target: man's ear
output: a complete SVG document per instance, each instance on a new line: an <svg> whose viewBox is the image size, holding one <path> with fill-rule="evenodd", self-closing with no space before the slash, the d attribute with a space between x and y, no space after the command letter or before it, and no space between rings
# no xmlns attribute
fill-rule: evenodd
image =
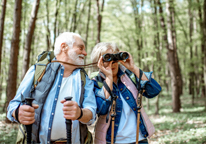
<svg viewBox="0 0 206 144"><path fill-rule="evenodd" d="M67 44L63 43L61 45L61 51L63 52L67 51L67 46L68 48Z"/></svg>

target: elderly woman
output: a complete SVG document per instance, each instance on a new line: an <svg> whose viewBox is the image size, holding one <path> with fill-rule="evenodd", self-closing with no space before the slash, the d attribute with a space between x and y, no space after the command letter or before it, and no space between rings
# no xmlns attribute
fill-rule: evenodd
<svg viewBox="0 0 206 144"><path fill-rule="evenodd" d="M95 133L95 143L102 144L114 142L115 143L136 143L137 121L137 105L136 100L138 93L139 75L140 71L138 67L134 65L133 57L128 53L128 57L126 60L122 60L118 54L120 52L118 47L115 44L102 42L97 44L94 48L91 54L91 58L92 62L98 62L98 67L99 71L91 74L95 85L94 90L96 98L97 104L97 109L98 119L96 124ZM155 80L151 78L152 72L143 72L140 83L142 89L146 91L142 94L148 98L152 98L158 95L161 90L160 86ZM151 136L154 132L154 127L142 107L141 109L138 138L138 143L148 143L147 138ZM113 96L116 96L115 107L115 113L111 113L112 109L111 108ZM115 115L114 124L112 129L111 114ZM136 83L132 80L136 79ZM111 136L113 130L113 138ZM109 93L109 89L111 90Z"/></svg>

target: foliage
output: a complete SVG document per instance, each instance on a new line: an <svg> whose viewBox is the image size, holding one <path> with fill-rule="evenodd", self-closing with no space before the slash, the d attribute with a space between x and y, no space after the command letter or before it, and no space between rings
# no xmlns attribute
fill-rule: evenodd
<svg viewBox="0 0 206 144"><path fill-rule="evenodd" d="M6 118L6 114L1 112L0 115L0 143L3 144L11 144L15 143L17 134L18 126L16 123L8 124L4 122L5 118Z"/></svg>
<svg viewBox="0 0 206 144"><path fill-rule="evenodd" d="M206 134L205 136L206 131L205 126L206 128L206 113L204 110L204 104L201 98L197 98L195 101L195 105L193 107L191 104L190 95L183 95L181 98L182 104L181 113L172 113L171 106L171 97L168 95L163 95L159 97L159 101L160 107L159 115L153 115L154 113L155 107L154 102L155 104L155 98L150 100L150 109L148 110L145 108L148 114L150 114L150 118L152 121L155 127L156 131L154 135L152 136L151 141L152 144L159 143L170 144L168 143L179 144L183 144L187 143L191 144L196 143L206 143Z"/></svg>

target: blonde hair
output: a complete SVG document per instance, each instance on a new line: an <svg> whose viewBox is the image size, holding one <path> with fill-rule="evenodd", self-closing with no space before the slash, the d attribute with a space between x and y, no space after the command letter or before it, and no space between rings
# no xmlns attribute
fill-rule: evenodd
<svg viewBox="0 0 206 144"><path fill-rule="evenodd" d="M101 42L101 43L96 44L92 51L91 56L91 62L93 63L98 62L99 59L101 55L102 55L109 49L110 49L115 53L119 52L119 50L118 46L114 43L105 42ZM99 69L96 67L98 66L94 67L94 69Z"/></svg>

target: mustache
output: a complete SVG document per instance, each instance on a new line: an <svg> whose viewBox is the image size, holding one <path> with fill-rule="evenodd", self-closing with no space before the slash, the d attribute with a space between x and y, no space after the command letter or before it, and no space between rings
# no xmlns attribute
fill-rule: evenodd
<svg viewBox="0 0 206 144"><path fill-rule="evenodd" d="M86 57L82 54L78 55L78 57L80 57L84 58Z"/></svg>

